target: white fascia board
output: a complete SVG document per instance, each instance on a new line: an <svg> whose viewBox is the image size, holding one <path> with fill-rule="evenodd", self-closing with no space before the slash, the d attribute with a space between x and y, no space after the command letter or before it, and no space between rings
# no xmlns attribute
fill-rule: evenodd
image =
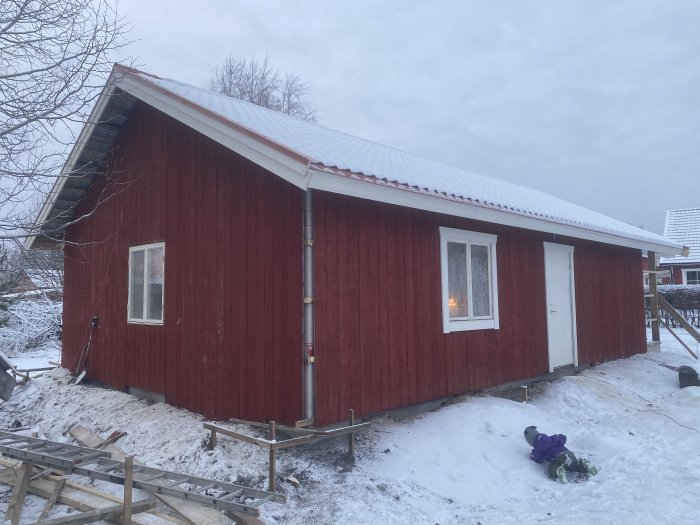
<svg viewBox="0 0 700 525"><path fill-rule="evenodd" d="M62 169L60 174L56 179L51 190L36 219L34 225L36 227L46 221L55 201L58 197L63 189L69 177L70 173L74 170L76 162L80 157L104 111L114 91L117 75L116 73L112 73L96 102L88 118L87 122L83 127ZM32 249L38 233L26 238L24 244L27 249Z"/></svg>
<svg viewBox="0 0 700 525"><path fill-rule="evenodd" d="M375 201L487 222L588 240L630 248L651 250L664 255L680 254L682 249L649 241L637 240L544 220L512 213L431 196L408 190L360 180L310 169L311 177L309 181L309 188L357 197Z"/></svg>
<svg viewBox="0 0 700 525"><path fill-rule="evenodd" d="M307 170L309 163L294 159L280 151L224 123L201 112L179 100L168 96L156 89L131 77L127 74L118 82L118 87L137 98L217 142L229 149L239 154L296 186L305 190L308 184Z"/></svg>

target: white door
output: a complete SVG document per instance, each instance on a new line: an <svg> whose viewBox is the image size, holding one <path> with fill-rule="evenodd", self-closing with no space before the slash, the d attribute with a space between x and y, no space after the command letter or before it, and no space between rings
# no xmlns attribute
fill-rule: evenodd
<svg viewBox="0 0 700 525"><path fill-rule="evenodd" d="M544 242L545 256L545 273L549 360L550 372L559 367L573 364L578 366L576 340L576 324L573 257L574 247Z"/></svg>

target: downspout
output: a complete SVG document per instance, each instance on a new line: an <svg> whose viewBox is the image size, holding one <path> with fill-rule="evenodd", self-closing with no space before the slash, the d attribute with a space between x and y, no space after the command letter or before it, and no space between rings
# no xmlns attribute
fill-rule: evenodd
<svg viewBox="0 0 700 525"><path fill-rule="evenodd" d="M313 420L314 416L314 298L313 292L314 264L313 241L314 235L312 191L308 187L304 193L303 202L303 302L303 415L305 420Z"/></svg>

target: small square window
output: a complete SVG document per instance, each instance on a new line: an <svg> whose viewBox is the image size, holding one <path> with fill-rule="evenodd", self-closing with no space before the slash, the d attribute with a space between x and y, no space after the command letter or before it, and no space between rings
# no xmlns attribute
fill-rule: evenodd
<svg viewBox="0 0 700 525"><path fill-rule="evenodd" d="M690 285L700 285L700 269L682 269L683 277L683 284Z"/></svg>
<svg viewBox="0 0 700 525"><path fill-rule="evenodd" d="M133 247L129 249L129 276L128 321L134 323L163 324L164 274L164 243L157 243L148 245Z"/></svg>
<svg viewBox="0 0 700 525"><path fill-rule="evenodd" d="M499 328L496 268L496 235L440 227L442 283L443 330L446 333L458 331Z"/></svg>

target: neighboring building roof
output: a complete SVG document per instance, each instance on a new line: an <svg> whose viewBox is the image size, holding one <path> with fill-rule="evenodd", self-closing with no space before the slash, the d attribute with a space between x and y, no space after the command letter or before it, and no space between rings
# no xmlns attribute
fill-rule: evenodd
<svg viewBox="0 0 700 525"><path fill-rule="evenodd" d="M34 293L39 293L47 291L55 291L61 288L58 286L62 279L61 273L56 270L47 270L27 269L20 272L17 280L17 284L11 290L13 296ZM6 298L11 295L5 295Z"/></svg>
<svg viewBox="0 0 700 525"><path fill-rule="evenodd" d="M111 143L123 122L123 113L133 107L133 98L142 100L266 168L303 189L317 189L474 219L670 254L681 253L682 246L663 237L539 191L479 175L353 136L210 91L121 66L115 66L111 88L103 94L94 113L96 123L85 127L66 167L66 172L77 170L86 177L59 178L37 221L53 220L48 228L59 227L69 220L72 209L86 191L90 170L101 151L108 150ZM128 95L115 97L111 93Z"/></svg>
<svg viewBox="0 0 700 525"><path fill-rule="evenodd" d="M686 209L667 210L664 232L664 236L679 243L681 243L689 248L689 257L684 257L678 255L674 257L661 257L660 264L689 264L700 263L700 208L686 208Z"/></svg>

